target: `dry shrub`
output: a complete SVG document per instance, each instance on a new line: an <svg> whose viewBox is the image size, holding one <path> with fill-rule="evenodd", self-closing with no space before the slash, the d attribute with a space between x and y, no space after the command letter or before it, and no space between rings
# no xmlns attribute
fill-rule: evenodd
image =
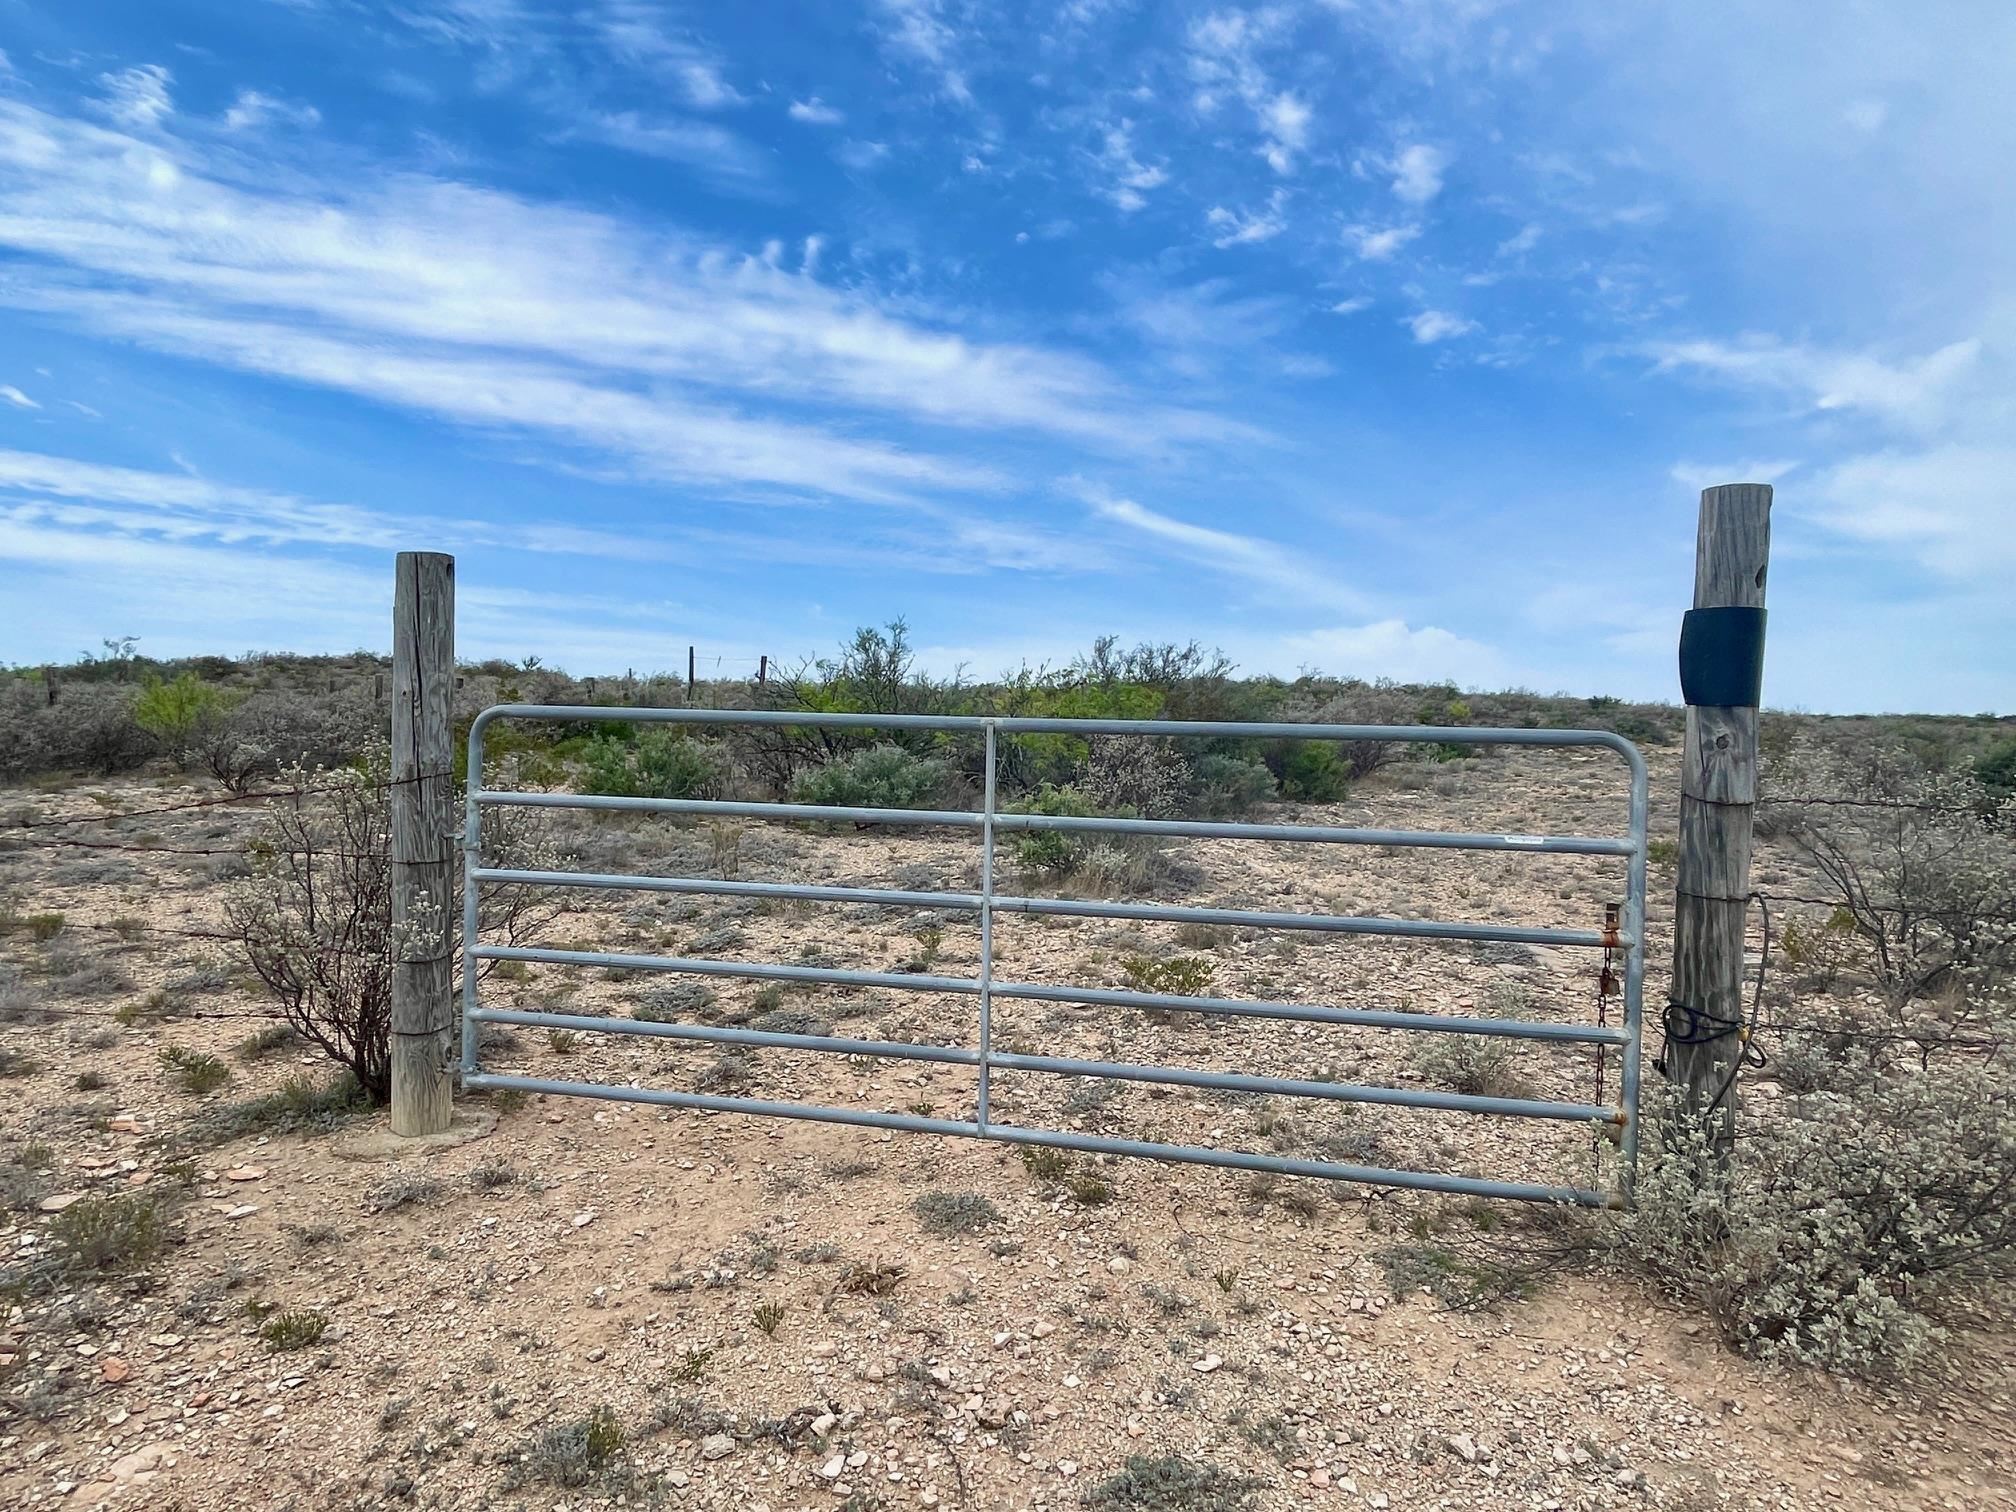
<svg viewBox="0 0 2016 1512"><path fill-rule="evenodd" d="M373 1103L389 1098L391 966L398 944L391 921L389 753L381 746L361 767L330 773L291 768L281 774L287 786L317 793L271 800L250 850L251 875L231 888L225 899L226 918L253 970L272 992L291 1028L349 1071ZM563 863L540 816L523 809L487 808L483 816L483 854L492 866L554 870ZM556 893L535 887L489 885L478 891L479 930L485 937L511 944L528 944L558 914ZM459 918L459 897L449 897L438 905Z"/></svg>

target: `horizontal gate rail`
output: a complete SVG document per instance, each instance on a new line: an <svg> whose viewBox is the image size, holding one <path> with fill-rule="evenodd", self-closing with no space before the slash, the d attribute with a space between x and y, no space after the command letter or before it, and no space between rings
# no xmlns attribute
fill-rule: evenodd
<svg viewBox="0 0 2016 1512"><path fill-rule="evenodd" d="M1058 1148L1081 1153L1122 1155L1275 1174L1338 1180L1446 1194L1529 1200L1597 1207L1619 1205L1617 1193L1568 1185L1519 1182L1308 1160L1238 1151L1140 1141L991 1123L987 1124L871 1110L479 1072L464 1074L464 1085L474 1091L507 1091L574 1096L725 1113L739 1113L897 1131L967 1136L1014 1144Z"/></svg>
<svg viewBox="0 0 2016 1512"><path fill-rule="evenodd" d="M1427 727L874 715L502 705L481 712L471 728L465 837L463 1082L473 1090L505 1088L927 1132L1454 1193L1616 1206L1627 1204L1637 1151L1644 953L1647 773L1637 748L1614 732ZM1631 776L1628 835L1558 836L1004 813L995 804L996 737L1023 733L1397 742L1603 748L1622 756ZM1512 943L1624 952L1624 1023L1617 1026L1458 1016L994 980L991 923L997 912L1152 922L1213 924L1331 934ZM1624 858L1628 892L1616 926L1598 930L1002 895L993 890L993 849L1000 831L1096 833ZM1221 1091L1612 1126L1622 1151L1617 1188L1608 1190L1372 1167L1005 1125L990 1117L990 1077L995 1070L1099 1078ZM980 812L486 790L481 785L483 733L497 719L967 732L984 738L984 799ZM1005 1052L993 1048L991 1007L996 998L1613 1047L1623 1052L1619 1105L1474 1095ZM979 974L969 977L479 943L476 938L477 890L518 885L794 900L978 913L983 941ZM983 845L979 893L499 868L482 865L480 811L485 805L979 830ZM919 1061L977 1067L980 1089L973 1121L488 1073L480 1068L478 1027L485 1023ZM516 961L977 997L979 1044L973 1048L485 1007L478 1000L479 961Z"/></svg>

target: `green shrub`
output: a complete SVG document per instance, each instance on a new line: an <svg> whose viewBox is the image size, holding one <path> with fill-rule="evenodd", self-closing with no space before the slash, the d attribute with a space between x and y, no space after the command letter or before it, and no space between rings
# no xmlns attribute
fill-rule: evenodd
<svg viewBox="0 0 2016 1512"><path fill-rule="evenodd" d="M583 754L583 773L578 787L586 794L683 800L713 796L724 786L726 765L719 751L677 729L650 725L627 735L601 732L592 738Z"/></svg>
<svg viewBox="0 0 2016 1512"><path fill-rule="evenodd" d="M1196 956L1180 956L1162 960L1137 955L1122 961L1122 970L1131 988L1147 993L1188 996L1201 995L1210 985L1215 974L1215 965Z"/></svg>
<svg viewBox="0 0 2016 1512"><path fill-rule="evenodd" d="M205 1094L216 1090L230 1081L230 1071L226 1064L215 1055L191 1051L181 1047L169 1046L162 1050L159 1057L162 1065L171 1071L182 1090L195 1094Z"/></svg>
<svg viewBox="0 0 2016 1512"><path fill-rule="evenodd" d="M1296 742L1280 761L1280 788L1283 796L1302 802L1326 803L1339 801L1347 795L1351 774L1350 767L1334 743Z"/></svg>
<svg viewBox="0 0 2016 1512"><path fill-rule="evenodd" d="M1976 780L1996 798L2016 798L2016 739L2002 741L1984 753L1975 761L1974 771Z"/></svg>
<svg viewBox="0 0 2016 1512"><path fill-rule="evenodd" d="M51 1224L51 1240L67 1264L79 1269L106 1272L136 1272L146 1270L158 1259L168 1242L167 1226L154 1199L138 1193L84 1197L56 1215Z"/></svg>
<svg viewBox="0 0 2016 1512"><path fill-rule="evenodd" d="M624 1489L635 1477L625 1454L627 1435L612 1406L597 1405L583 1418L544 1429L519 1455L513 1473L507 1480L507 1486L530 1481L566 1488L579 1488L597 1485L613 1489Z"/></svg>
<svg viewBox="0 0 2016 1512"><path fill-rule="evenodd" d="M271 1317L259 1328L259 1335L270 1352L288 1352L311 1347L320 1342L328 1327L328 1320L323 1314L310 1310L288 1310Z"/></svg>
<svg viewBox="0 0 2016 1512"><path fill-rule="evenodd" d="M235 700L227 691L204 682L190 671L168 682L149 677L133 703L132 716L136 724L159 742L180 769L187 770L197 760L203 746L224 726Z"/></svg>
<svg viewBox="0 0 2016 1512"><path fill-rule="evenodd" d="M980 1194L929 1191L919 1195L912 1204L926 1233L941 1236L973 1233L1002 1220L1002 1215L990 1200Z"/></svg>
<svg viewBox="0 0 2016 1512"><path fill-rule="evenodd" d="M916 756L896 746L882 744L801 774L792 784L791 797L795 802L828 806L903 809L930 808L943 801L952 781L949 767L940 759Z"/></svg>
<svg viewBox="0 0 2016 1512"><path fill-rule="evenodd" d="M1230 755L1214 754L1200 757L1191 768L1191 806L1196 813L1208 818L1235 818L1251 812L1254 808L1276 796L1276 783L1273 773L1263 762Z"/></svg>

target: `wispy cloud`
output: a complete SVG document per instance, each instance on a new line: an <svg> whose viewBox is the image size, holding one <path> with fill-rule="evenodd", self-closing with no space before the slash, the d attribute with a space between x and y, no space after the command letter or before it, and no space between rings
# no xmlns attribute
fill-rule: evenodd
<svg viewBox="0 0 2016 1512"><path fill-rule="evenodd" d="M1123 119L1103 128L1098 162L1103 182L1102 192L1119 210L1131 214L1147 206L1147 193L1168 182L1168 171L1162 163L1145 164L1137 157L1133 139L1133 124Z"/></svg>
<svg viewBox="0 0 2016 1512"><path fill-rule="evenodd" d="M1287 221L1285 213L1286 192L1278 189L1269 198L1265 208L1249 212L1237 212L1222 206L1214 206L1206 214L1207 223L1215 233L1212 243L1220 249L1270 240L1286 229Z"/></svg>
<svg viewBox="0 0 2016 1512"><path fill-rule="evenodd" d="M843 111L825 103L816 95L805 101L794 101L788 108L789 118L806 124L824 126L836 126L844 124L846 117Z"/></svg>
<svg viewBox="0 0 2016 1512"><path fill-rule="evenodd" d="M1392 187L1397 198L1411 205L1423 205L1434 199L1442 190L1444 172L1448 163L1447 155L1436 147L1416 143L1401 150L1394 159Z"/></svg>
<svg viewBox="0 0 2016 1512"><path fill-rule="evenodd" d="M1476 322L1447 311L1430 309L1419 312L1406 321L1416 343L1425 345L1437 343L1472 333L1478 329Z"/></svg>
<svg viewBox="0 0 2016 1512"><path fill-rule="evenodd" d="M118 124L135 130L145 130L159 125L174 109L170 95L171 74L166 68L155 64L144 64L101 75L99 82L104 92L100 104L106 114Z"/></svg>
<svg viewBox="0 0 2016 1512"><path fill-rule="evenodd" d="M690 166L712 181L735 191L765 194L771 178L769 165L762 153L738 134L710 122L673 117L647 118L634 111L589 116L562 135L595 141L630 152Z"/></svg>
<svg viewBox="0 0 2016 1512"><path fill-rule="evenodd" d="M471 425L547 435L653 475L896 501L924 488L991 489L1002 481L995 468L773 409L782 400L976 430L1022 430L1125 451L1228 430L1203 417L1136 397L1099 364L1067 352L974 340L887 312L871 298L718 246L637 228L593 212L412 176L320 191L258 190L208 176L195 148L159 146L0 100L0 243L16 255L0 299L176 353L352 393Z"/></svg>
<svg viewBox="0 0 2016 1512"><path fill-rule="evenodd" d="M1228 10L1211 12L1193 22L1188 33L1188 67L1197 88L1192 103L1205 116L1215 114L1227 93L1248 110L1263 140L1259 152L1278 175L1294 173L1297 159L1307 148L1314 111L1306 99L1291 90L1278 87L1260 61L1261 50L1272 43L1284 23L1284 13L1275 9L1251 12Z"/></svg>
<svg viewBox="0 0 2016 1512"><path fill-rule="evenodd" d="M959 35L945 17L941 0L879 0L885 46L894 54L925 66L936 78L940 94L961 104L972 104L973 96L964 70L959 63Z"/></svg>
<svg viewBox="0 0 2016 1512"><path fill-rule="evenodd" d="M1412 225L1399 225L1381 228L1354 226L1346 229L1345 240L1360 260L1371 262L1390 261L1400 250L1420 236L1420 227Z"/></svg>
<svg viewBox="0 0 2016 1512"><path fill-rule="evenodd" d="M0 400L18 408L38 411L42 406L16 386L0 383Z"/></svg>
<svg viewBox="0 0 2016 1512"><path fill-rule="evenodd" d="M321 117L319 110L308 104L281 99L255 90L241 90L223 118L223 126L230 131L253 130L273 122L305 128L319 124Z"/></svg>
<svg viewBox="0 0 2016 1512"><path fill-rule="evenodd" d="M672 30L664 11L641 0L601 0L587 12L587 19L609 51L619 59L674 86L691 108L708 112L747 104L747 97L725 78L725 63L695 37Z"/></svg>
<svg viewBox="0 0 2016 1512"><path fill-rule="evenodd" d="M1652 343L1645 348L1660 371L1694 371L1730 384L1781 394L1815 411L1862 411L1913 424L1938 423L1956 386L1974 369L1983 346L1977 338L1955 341L1918 359L1888 360L1869 353L1839 352L1786 343L1764 336L1750 336L1734 343L1710 339Z"/></svg>
<svg viewBox="0 0 2016 1512"><path fill-rule="evenodd" d="M1183 521L1081 480L1072 480L1072 487L1098 517L1156 541L1193 564L1242 579L1302 604L1327 607L1349 613L1364 612L1365 597L1314 566L1305 552L1296 552L1259 538Z"/></svg>

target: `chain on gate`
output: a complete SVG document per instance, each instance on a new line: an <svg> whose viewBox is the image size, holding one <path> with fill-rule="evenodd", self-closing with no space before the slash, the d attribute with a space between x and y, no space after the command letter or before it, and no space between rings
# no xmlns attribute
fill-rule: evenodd
<svg viewBox="0 0 2016 1512"><path fill-rule="evenodd" d="M1607 1027L1611 1000L1621 990L1616 970L1616 957L1620 948L1621 906L1614 901L1605 903L1602 934L1603 952L1597 980L1596 1019L1599 1027ZM1598 1041L1596 1048L1593 1103L1602 1106L1607 1075L1607 1045ZM1600 1181L1602 1161L1601 1140L1606 1137L1616 1139L1615 1125L1599 1130L1599 1140L1592 1142L1592 1170Z"/></svg>

